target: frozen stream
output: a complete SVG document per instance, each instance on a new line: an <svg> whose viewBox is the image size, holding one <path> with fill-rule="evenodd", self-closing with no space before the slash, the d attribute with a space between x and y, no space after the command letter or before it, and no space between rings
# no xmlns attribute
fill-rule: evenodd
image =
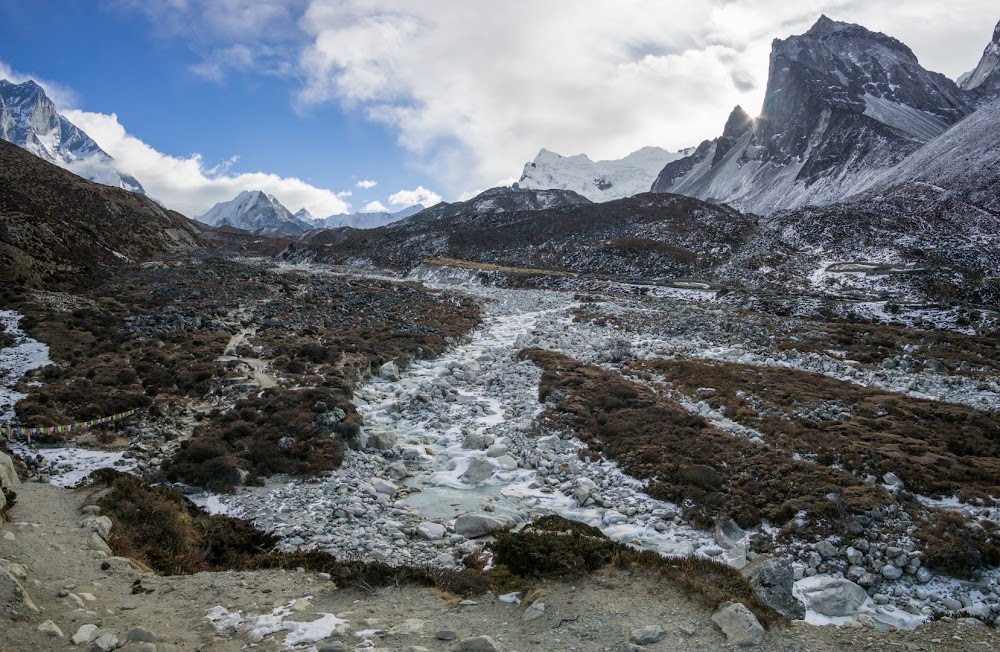
<svg viewBox="0 0 1000 652"><path fill-rule="evenodd" d="M260 526L282 536L286 547L313 546L341 555L355 554L396 563L428 562L450 565L481 546L470 538L478 534L454 519L472 514L479 529L529 521L533 515L558 514L599 527L612 538L666 554L701 554L742 559L744 550L724 551L711 536L682 524L676 506L647 497L641 483L621 473L612 462L582 462L576 453L582 445L576 438L534 435L534 420L543 408L537 401L540 371L533 363L516 361L516 352L527 346L543 346L592 362L611 346L612 332L571 323L572 297L567 293L468 288L487 301L483 324L468 340L438 359L418 362L397 375L388 370L359 389L354 400L365 419L365 438L381 452L349 452L341 469L321 479L275 483L263 489L246 489L234 497L220 497L219 508L254 519Z"/></svg>

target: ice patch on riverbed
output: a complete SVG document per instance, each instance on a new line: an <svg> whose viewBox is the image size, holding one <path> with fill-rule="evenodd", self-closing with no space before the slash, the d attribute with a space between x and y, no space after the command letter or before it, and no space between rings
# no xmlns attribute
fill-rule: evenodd
<svg viewBox="0 0 1000 652"><path fill-rule="evenodd" d="M52 364L48 346L27 336L19 327L19 322L24 316L14 311L0 309L0 333L5 332L14 338L12 345L0 350L0 424L10 423L15 417L14 405L27 396L23 393L15 391L14 387L28 371Z"/></svg>
<svg viewBox="0 0 1000 652"><path fill-rule="evenodd" d="M12 452L22 459L34 458L42 460L41 466L49 476L50 484L62 487L75 487L94 471L103 468L112 468L124 472L133 471L136 466L136 460L125 457L125 451L114 452L83 449L71 445L57 448L30 447L24 443L14 442L8 444Z"/></svg>

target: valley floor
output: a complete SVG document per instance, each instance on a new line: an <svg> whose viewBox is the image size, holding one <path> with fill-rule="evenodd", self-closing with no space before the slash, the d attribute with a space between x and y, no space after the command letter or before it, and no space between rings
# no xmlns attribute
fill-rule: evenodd
<svg viewBox="0 0 1000 652"><path fill-rule="evenodd" d="M113 411L132 400L152 405L141 424L107 435L84 433L77 444L113 452L82 456L60 449L14 446L38 479L66 485L102 464L150 475L163 468L205 508L246 518L278 537L283 550L317 549L348 559L457 568L469 555L490 554L481 534L553 513L598 527L606 536L639 549L719 559L739 569L763 553L788 556L794 578L847 578L867 589L867 600L840 620L811 607L805 615L812 623L841 623L842 628L808 626L799 620L767 634L766 649L823 650L858 644L870 649L988 649L999 641L992 625L1000 612L1000 502L1000 363L994 321L957 326L947 314L944 330L762 311L751 301L716 296L715 291L611 284L585 291L483 288L470 273L426 269L406 281L325 268L230 262L175 263L143 272L96 299L119 325L119 350L101 350L86 298L59 303L54 296L22 300L30 335L52 342L59 369L33 372L7 389L34 394L22 404L30 419L65 419L79 410L81 383L109 394L87 409ZM62 649L67 643L35 629L48 618L68 637L88 622L113 630L123 640L134 625L159 634L158 649L228 650L255 641L260 649L280 649L286 641L308 650L310 636L344 619L333 638L352 648L368 638L378 649L460 649L433 636L440 629L454 630L458 639L489 634L506 650L619 650L633 629L658 624L668 635L649 649L714 650L726 644L709 611L668 583L610 568L570 580L541 582L520 607L480 595L473 606L428 589L336 587L312 573L228 572L165 577L140 571L121 558L105 561L79 511L87 493L32 482L19 487L1 556L24 567L22 582L42 613L22 609L8 592L11 649ZM242 624L223 636L205 618L215 606L220 627L238 610ZM49 339L60 313L70 323L70 345ZM322 448L332 432L352 446L342 452ZM229 494L218 478L241 477L249 484ZM525 616L527 603L544 601L544 613ZM934 620L911 632L879 631ZM155 374L165 364L183 384ZM258 642L247 638L269 627L274 631ZM311 629L282 621L321 621ZM973 575L957 581L946 570Z"/></svg>
<svg viewBox="0 0 1000 652"><path fill-rule="evenodd" d="M496 595L481 595L465 606L457 598L426 589L390 588L368 591L355 587L338 587L314 573L271 571L206 573L168 578L137 569L128 560L93 551L89 529L80 527L87 490L69 491L38 482L19 487L19 504L1 530L5 568L14 568L38 612L26 606L5 583L2 588L4 614L0 621L0 650L7 652L89 649L89 645L74 646L69 640L85 625L96 625L100 634L113 633L118 640L154 638L158 652L233 652L244 649L281 650L289 636L298 634L305 640L323 627L307 628L289 623L316 623L329 613L342 622L333 635L318 642L319 649L353 649L370 640L377 650L456 650L460 640L488 634L506 651L619 651L635 629L658 624L667 636L648 649L708 652L726 647L725 636L710 622L711 612L677 590L641 575L609 570L577 580L544 582L528 600L546 604L539 619L526 620L527 602L518 605L501 602ZM1000 634L969 619L958 621L937 621L914 631L881 633L866 629L818 628L797 622L769 633L762 647L769 650L826 652L839 649L958 651L997 649ZM286 617L257 622L259 633L271 627L275 632L258 640L245 628L235 633L218 630L206 617L218 606L247 620L276 613L290 604ZM443 630L453 631L455 641L441 641L436 635ZM149 649L136 640L121 648L126 651ZM56 628L37 629L49 620Z"/></svg>

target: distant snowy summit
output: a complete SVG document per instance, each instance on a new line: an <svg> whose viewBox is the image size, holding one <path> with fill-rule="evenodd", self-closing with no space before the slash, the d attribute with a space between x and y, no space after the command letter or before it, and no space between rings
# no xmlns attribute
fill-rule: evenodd
<svg viewBox="0 0 1000 652"><path fill-rule="evenodd" d="M298 218L282 205L275 196L260 191L243 191L233 200L218 203L197 219L206 224L216 227L227 226L264 235L297 235L313 228L312 224Z"/></svg>
<svg viewBox="0 0 1000 652"><path fill-rule="evenodd" d="M323 228L330 229L346 227L358 229L370 229L382 227L402 220L423 211L425 207L419 203L396 212L361 212L349 214L334 215L314 222L314 228Z"/></svg>
<svg viewBox="0 0 1000 652"><path fill-rule="evenodd" d="M117 170L114 159L99 147L95 141L58 112L55 105L38 84L31 80L16 84L0 78L0 137L48 161L91 181L144 194L144 190L138 180Z"/></svg>
<svg viewBox="0 0 1000 652"><path fill-rule="evenodd" d="M419 204L394 212L376 212L333 215L325 218L316 218L304 207L293 214L274 196L261 191L243 191L233 200L218 203L196 220L217 228L226 226L264 235L296 235L319 229L332 229L346 227L361 229L377 228L399 221L422 211L424 207Z"/></svg>
<svg viewBox="0 0 1000 652"><path fill-rule="evenodd" d="M619 160L594 161L584 154L572 156L562 156L543 148L534 160L525 164L522 175L517 184L518 188L534 190L559 189L570 190L592 201L603 202L630 196L648 191L659 173L667 164L691 154L693 149L674 153L658 147L645 147Z"/></svg>

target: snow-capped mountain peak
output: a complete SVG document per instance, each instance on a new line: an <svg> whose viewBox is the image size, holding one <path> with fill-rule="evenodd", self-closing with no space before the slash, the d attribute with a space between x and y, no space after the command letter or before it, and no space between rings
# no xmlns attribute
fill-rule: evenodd
<svg viewBox="0 0 1000 652"><path fill-rule="evenodd" d="M890 36L822 16L807 33L773 41L767 87L760 118L752 120L739 108L731 115L721 138L699 147L692 156L664 167L652 188L654 192L670 192L733 205L741 210L760 213L836 201L865 189L875 174L894 165L963 118L972 110L965 93L943 75L924 70L909 47Z"/></svg>
<svg viewBox="0 0 1000 652"><path fill-rule="evenodd" d="M215 227L228 226L248 231L266 234L299 234L314 227L313 225L302 221L285 208L276 197L258 190L242 192L232 200L218 203L197 219L202 222Z"/></svg>
<svg viewBox="0 0 1000 652"><path fill-rule="evenodd" d="M670 152L658 147L644 147L621 159L594 161L585 154L564 156L546 149L541 149L535 159L524 166L518 187L532 190L561 189L573 191L593 201L608 201L647 192L654 179L667 163L682 158L692 151Z"/></svg>
<svg viewBox="0 0 1000 652"><path fill-rule="evenodd" d="M0 78L0 137L19 146L44 159L92 181L141 193L145 191L135 178L117 171L114 159L84 132L59 113L56 107L40 85L31 80L16 84Z"/></svg>
<svg viewBox="0 0 1000 652"><path fill-rule="evenodd" d="M302 221L307 223L312 222L317 220L310 212L307 208L304 207L295 213L294 212L294 217Z"/></svg>

